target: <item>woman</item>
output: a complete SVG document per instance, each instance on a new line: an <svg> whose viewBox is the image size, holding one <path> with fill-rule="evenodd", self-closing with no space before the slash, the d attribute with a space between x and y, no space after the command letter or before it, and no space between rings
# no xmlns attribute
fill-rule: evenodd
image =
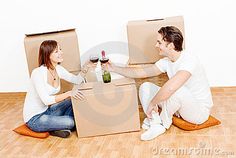
<svg viewBox="0 0 236 158"><path fill-rule="evenodd" d="M70 98L71 97L82 100L84 97L82 93L78 91L73 94L71 90L61 94L57 94L60 90L60 79L63 79L67 81L75 84L79 84L83 82L83 78L89 67L90 63L84 65L81 72L76 76L70 73L64 68L60 64L63 60L62 55L63 53L60 48L57 42L53 40L46 40L40 45L38 58L39 66L33 70L31 75L30 86L26 96L24 105L23 114L24 120L29 128L36 132L43 132L48 131L51 135L65 138L69 136L73 128L75 128L74 116L73 115L72 104Z"/></svg>

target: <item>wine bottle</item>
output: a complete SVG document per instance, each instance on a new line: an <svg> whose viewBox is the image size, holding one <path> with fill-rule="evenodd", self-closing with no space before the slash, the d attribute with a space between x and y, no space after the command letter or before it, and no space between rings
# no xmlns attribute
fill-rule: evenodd
<svg viewBox="0 0 236 158"><path fill-rule="evenodd" d="M103 70L102 73L103 82L106 83L112 82L111 81L111 75L109 71L107 70ZM105 52L103 49L101 53L102 54L102 58L100 60L101 64L105 66L106 66L106 65L109 60L110 59L106 57Z"/></svg>

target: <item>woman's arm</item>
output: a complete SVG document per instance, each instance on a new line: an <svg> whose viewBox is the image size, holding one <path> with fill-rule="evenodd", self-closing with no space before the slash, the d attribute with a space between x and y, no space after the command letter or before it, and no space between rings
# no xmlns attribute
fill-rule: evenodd
<svg viewBox="0 0 236 158"><path fill-rule="evenodd" d="M78 75L75 75L69 72L63 67L59 65L56 67L59 73L59 77L67 81L75 84L79 84L83 82L84 82L84 80L85 76L89 69L89 68L93 68L96 67L96 64L94 64L89 61L87 62L82 66L81 70Z"/></svg>
<svg viewBox="0 0 236 158"><path fill-rule="evenodd" d="M63 67L59 65L58 64L56 68L58 73L58 74L60 78L65 80L71 83L78 84L82 83L84 80L84 79L79 73L77 76L73 74L68 71Z"/></svg>
<svg viewBox="0 0 236 158"><path fill-rule="evenodd" d="M61 94L55 95L55 102L57 103L63 101L63 100L68 98L71 97L71 91L67 91L67 92Z"/></svg>
<svg viewBox="0 0 236 158"><path fill-rule="evenodd" d="M36 90L36 91L40 98L42 102L46 105L50 105L56 103L56 101L55 96L51 95L49 95L46 87L45 76L44 72L39 70L40 69L36 69L32 72L31 76L31 80Z"/></svg>

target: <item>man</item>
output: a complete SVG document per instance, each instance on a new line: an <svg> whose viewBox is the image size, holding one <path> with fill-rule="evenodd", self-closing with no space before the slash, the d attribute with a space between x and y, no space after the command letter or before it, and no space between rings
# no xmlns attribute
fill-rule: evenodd
<svg viewBox="0 0 236 158"><path fill-rule="evenodd" d="M108 64L107 69L109 70L131 78L142 78L156 76L166 72L169 78L169 80L161 87L149 82L145 82L140 86L139 93L140 100L144 111L147 116L144 120L142 127L147 130L141 136L141 140L150 140L164 133L172 124L172 118L174 114L191 123L198 124L204 123L208 118L210 114L210 110L213 104L211 93L204 70L199 61L198 58L182 49L183 41L183 36L180 30L173 26L167 26L160 29L157 34L157 40L156 47L160 55L165 57L151 65L143 68L119 67L111 63ZM158 108L162 108L159 115Z"/></svg>

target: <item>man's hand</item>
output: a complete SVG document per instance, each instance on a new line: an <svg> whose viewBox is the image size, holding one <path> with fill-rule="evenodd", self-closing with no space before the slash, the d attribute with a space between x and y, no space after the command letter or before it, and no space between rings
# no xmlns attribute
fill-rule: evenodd
<svg viewBox="0 0 236 158"><path fill-rule="evenodd" d="M110 62L105 63L107 64L102 64L102 69L105 70L109 71L110 72L114 72L114 69L115 65L109 61Z"/></svg>
<svg viewBox="0 0 236 158"><path fill-rule="evenodd" d="M152 117L152 111L158 112L158 109L156 105L151 103L150 103L147 109L146 114L149 119L153 118Z"/></svg>

